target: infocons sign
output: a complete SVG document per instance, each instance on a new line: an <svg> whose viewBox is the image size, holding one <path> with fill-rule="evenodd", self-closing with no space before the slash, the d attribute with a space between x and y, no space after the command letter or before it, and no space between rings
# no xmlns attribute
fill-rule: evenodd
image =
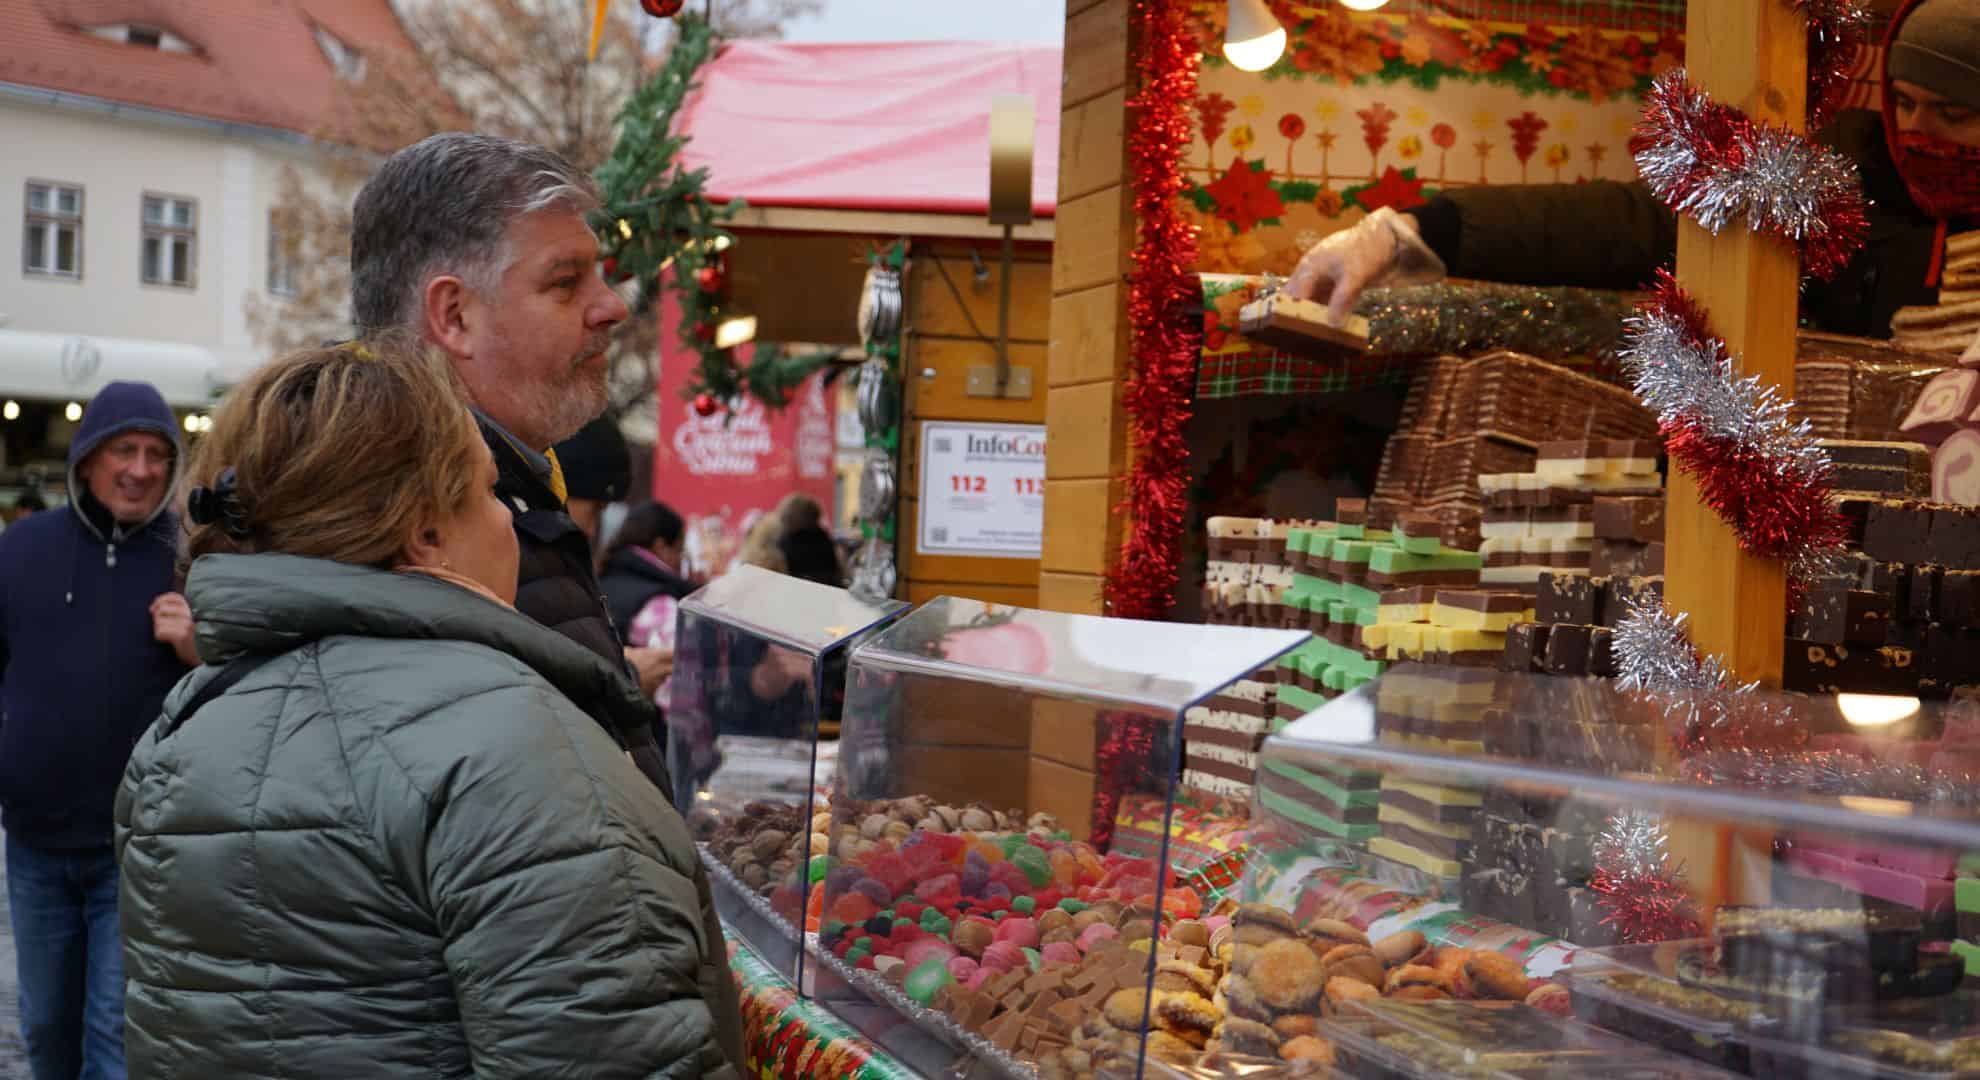
<svg viewBox="0 0 1980 1080"><path fill-rule="evenodd" d="M1035 425L986 424L930 421L921 426L921 483L916 542L919 553L1000 558L1037 558L1041 552L1045 465L1045 428Z"/></svg>
<svg viewBox="0 0 1980 1080"><path fill-rule="evenodd" d="M832 401L819 372L801 385L785 408L774 411L752 397L707 417L699 416L684 395L699 359L690 351L663 348L658 383L658 437L655 448L654 497L679 511L687 526L688 558L696 569L715 574L726 569L750 527L787 495L797 491L817 499L830 519L833 508L834 419ZM742 346L739 359L746 364L752 346ZM662 311L663 326L673 326L671 312Z"/></svg>

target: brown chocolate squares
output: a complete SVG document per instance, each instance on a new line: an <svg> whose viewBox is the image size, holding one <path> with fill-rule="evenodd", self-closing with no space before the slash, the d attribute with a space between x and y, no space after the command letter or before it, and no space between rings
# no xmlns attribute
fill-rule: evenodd
<svg viewBox="0 0 1980 1080"><path fill-rule="evenodd" d="M1944 559L1936 556L1933 530L1935 515L1933 509L1914 501L1884 499L1872 503L1867 507L1862 545L1866 554L1879 561L1912 564L1932 562L1943 563ZM1953 525L1949 519L1947 529L1949 536Z"/></svg>
<svg viewBox="0 0 1980 1080"><path fill-rule="evenodd" d="M1980 508L1935 504L1930 512L1929 558L1912 561L1929 561L1950 569L1967 570L1980 570Z"/></svg>
<svg viewBox="0 0 1980 1080"><path fill-rule="evenodd" d="M1783 686L1787 690L1821 694L1843 693L1896 694L1909 695L1918 693L1920 674L1913 649L1894 646L1872 647L1848 644L1829 644L1788 639L1784 661Z"/></svg>
<svg viewBox="0 0 1980 1080"><path fill-rule="evenodd" d="M1893 613L1892 597L1866 591L1829 588L1816 588L1805 592L1790 624L1790 637L1828 644L1853 643L1872 646L1883 645Z"/></svg>
<svg viewBox="0 0 1980 1080"><path fill-rule="evenodd" d="M1608 581L1592 578L1589 574L1551 572L1540 574L1535 616L1539 622L1590 625L1603 623L1603 595Z"/></svg>
<svg viewBox="0 0 1980 1080"><path fill-rule="evenodd" d="M1832 487L1838 491L1853 491L1924 497L1931 493L1931 451L1927 446L1912 442L1894 442L1831 440L1818 444L1827 451L1833 464Z"/></svg>
<svg viewBox="0 0 1980 1080"><path fill-rule="evenodd" d="M1606 623L1618 623L1639 606L1661 604L1663 596L1664 579L1660 576L1629 578L1610 578L1605 589L1602 608Z"/></svg>
<svg viewBox="0 0 1980 1080"><path fill-rule="evenodd" d="M1504 670L1514 672L1525 672L1541 670L1551 626L1544 623L1519 623L1507 632L1502 666Z"/></svg>
<svg viewBox="0 0 1980 1080"><path fill-rule="evenodd" d="M1665 501L1663 497L1601 497L1594 500L1594 533L1597 538L1646 544L1661 541L1664 537Z"/></svg>
<svg viewBox="0 0 1980 1080"><path fill-rule="evenodd" d="M1661 575L1664 571L1664 545L1661 541L1645 543L1597 538L1593 543L1589 559L1589 572L1596 577L1632 577Z"/></svg>
<svg viewBox="0 0 1980 1080"><path fill-rule="evenodd" d="M1346 525L1365 525L1367 518L1367 500L1357 499L1336 499L1335 519L1338 523Z"/></svg>

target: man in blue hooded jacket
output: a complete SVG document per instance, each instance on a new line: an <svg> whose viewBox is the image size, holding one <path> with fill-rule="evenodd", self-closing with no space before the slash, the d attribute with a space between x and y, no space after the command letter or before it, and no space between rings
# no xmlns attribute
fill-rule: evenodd
<svg viewBox="0 0 1980 1080"><path fill-rule="evenodd" d="M180 469L178 426L158 390L146 383L111 382L91 401L69 450L68 511L33 515L0 535L0 827L5 833L6 880L18 961L20 1023L34 1080L123 1080L123 979L118 921L118 875L112 847L112 805L129 753L142 732L159 716L165 694L196 660L189 608L173 588L177 525L167 506Z"/></svg>

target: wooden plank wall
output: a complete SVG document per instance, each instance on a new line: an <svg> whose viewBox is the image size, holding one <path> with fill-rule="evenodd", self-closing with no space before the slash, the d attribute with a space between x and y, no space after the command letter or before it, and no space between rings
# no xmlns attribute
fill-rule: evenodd
<svg viewBox="0 0 1980 1080"><path fill-rule="evenodd" d="M922 555L916 548L920 483L919 458L922 422L934 419L1036 424L1046 421L1045 374L1051 312L1051 248L1041 245L1019 246L1014 264L1010 310L1011 367L1031 369L1033 390L1027 399L970 397L965 391L969 367L995 364L1001 259L997 245L956 241L918 241L910 256L906 286L907 332L902 368L905 394L902 433L898 541L901 597L915 604L946 594L1023 607L1038 607L1038 560ZM977 281L972 248L988 272L987 280Z"/></svg>
<svg viewBox="0 0 1980 1080"><path fill-rule="evenodd" d="M1039 606L1067 612L1101 614L1101 580L1121 541L1123 521L1118 511L1128 458L1126 424L1120 396L1129 356L1125 282L1134 232L1133 202L1126 164L1126 103L1129 92L1129 0L1068 0L1056 237L1052 267L1045 540L1038 583Z"/></svg>

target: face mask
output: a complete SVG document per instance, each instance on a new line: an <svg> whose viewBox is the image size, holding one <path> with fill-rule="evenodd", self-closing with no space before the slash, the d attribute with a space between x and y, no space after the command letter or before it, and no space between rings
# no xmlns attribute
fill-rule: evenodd
<svg viewBox="0 0 1980 1080"><path fill-rule="evenodd" d="M1938 219L1980 214L1980 148L1912 132L1897 132L1891 138L1891 147L1897 168L1914 200L1923 211Z"/></svg>

